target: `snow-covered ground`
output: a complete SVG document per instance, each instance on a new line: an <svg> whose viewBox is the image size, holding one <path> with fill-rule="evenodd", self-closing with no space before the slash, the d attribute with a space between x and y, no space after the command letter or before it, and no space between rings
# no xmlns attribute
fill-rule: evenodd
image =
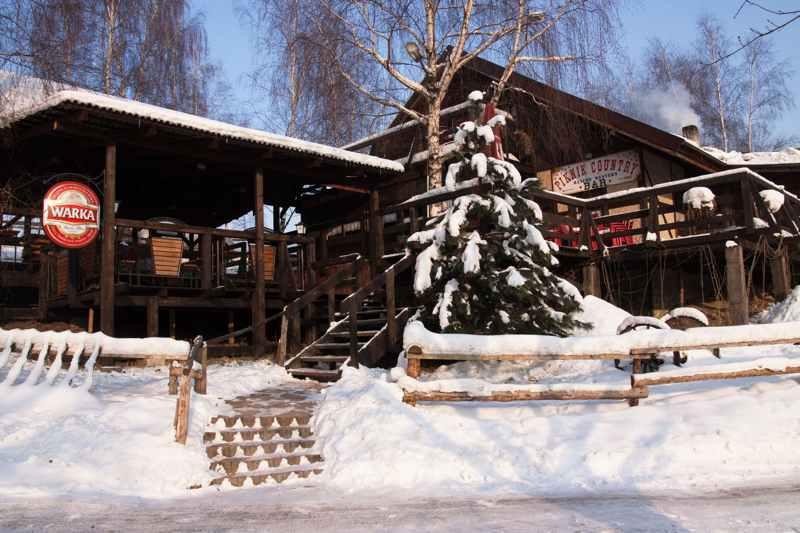
<svg viewBox="0 0 800 533"><path fill-rule="evenodd" d="M735 486L784 484L800 481L800 449L794 444L800 432L800 417L794 407L800 400L800 387L795 376L708 382L652 387L640 406L632 409L624 401L586 402L530 402L506 404L472 403L422 403L415 407L402 404L402 386L410 380L398 369L391 371L346 369L343 379L327 390L317 421L317 435L323 440L327 467L322 480L339 491L369 491L388 486L417 493L478 494L517 493L544 495L634 494L668 491L713 491ZM538 364L519 362L459 362L422 375L418 386L457 390L474 386L477 378L497 384L542 385L575 384L609 388L628 388L631 374L615 369L611 361L561 361ZM688 369L765 358L785 358L800 365L800 346L785 345L722 350L722 362L707 351L689 351ZM609 335L628 314L596 298L585 298L583 319L594 326L582 335Z"/></svg>
<svg viewBox="0 0 800 533"><path fill-rule="evenodd" d="M212 365L209 370L207 396L193 395L190 412L190 428L186 447L175 443L173 425L176 397L167 394L167 368L133 368L111 373L95 372L91 392L66 386L24 385L0 387L0 496L93 495L137 496L151 498L187 496L189 485L206 484L210 477L208 461L202 441L203 431L211 415L224 414L228 408L223 400L262 389L273 383L289 379L284 370L265 363L248 363L240 365ZM30 361L17 382L21 383L34 366ZM9 370L0 368L0 383Z"/></svg>
<svg viewBox="0 0 800 533"><path fill-rule="evenodd" d="M506 497L581 497L716 493L743 487L784 487L800 484L800 416L797 412L800 390L796 376L651 387L651 395L634 409L622 401L590 402L527 402L508 404L403 404L401 387L394 380L400 371L346 368L343 379L326 390L314 425L325 459L325 470L310 489L302 488L306 483L255 489L253 493L292 500L303 499L305 492L356 501L368 496L389 501L446 494L461 500ZM124 373L97 373L91 394L68 388L14 386L0 392L0 499L22 497L112 500L124 506L129 498L162 499L188 497L199 502L215 496L233 502L246 490L217 495L214 489L186 490L209 479L201 435L209 416L226 410L223 400L289 380L284 371L262 362L227 366L211 365L207 397L194 395L188 446L174 444L172 424L176 397L168 395L166 370L132 368ZM504 363L457 363L422 376L423 382L479 377L495 383L575 383L623 386L630 375L613 368L613 363L577 361L540 364ZM581 320L593 324L586 336L612 335L627 313L601 300L587 296ZM800 358L800 346L724 349L722 363L769 357ZM779 304L762 318L773 321L794 317L800 300L795 293L787 303ZM689 352L689 369L720 363L709 352Z"/></svg>

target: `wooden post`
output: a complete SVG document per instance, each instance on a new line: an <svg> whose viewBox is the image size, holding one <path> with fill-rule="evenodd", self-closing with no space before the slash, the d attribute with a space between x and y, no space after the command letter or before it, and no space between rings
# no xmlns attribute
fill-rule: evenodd
<svg viewBox="0 0 800 533"><path fill-rule="evenodd" d="M412 207L409 209L410 225L410 233L416 233L419 227L418 222L418 213L416 207Z"/></svg>
<svg viewBox="0 0 800 533"><path fill-rule="evenodd" d="M290 272L290 262L288 250L288 244L285 240L278 244L277 257L277 272L279 284L279 291L280 297L285 303L288 299L288 295Z"/></svg>
<svg viewBox="0 0 800 533"><path fill-rule="evenodd" d="M201 286L203 290L207 291L211 290L212 286L212 235L209 233L205 233L200 236L201 273Z"/></svg>
<svg viewBox="0 0 800 533"><path fill-rule="evenodd" d="M314 287L317 283L317 277L315 268L316 260L316 242L314 241L305 245L305 264L306 278L305 290L308 290Z"/></svg>
<svg viewBox="0 0 800 533"><path fill-rule="evenodd" d="M784 245L777 249L769 260L772 283L772 293L776 300L782 300L788 296L792 290L791 281L791 275L788 252Z"/></svg>
<svg viewBox="0 0 800 533"><path fill-rule="evenodd" d="M207 372L208 360L207 347L204 343L200 353L200 359L201 367L199 379L195 377L194 389L196 393L205 395L207 392Z"/></svg>
<svg viewBox="0 0 800 533"><path fill-rule="evenodd" d="M731 325L747 324L749 321L749 297L747 288L742 248L738 245L732 246L726 245L725 251L726 267L726 275L728 306L729 321Z"/></svg>
<svg viewBox="0 0 800 533"><path fill-rule="evenodd" d="M380 264L384 255L383 218L380 206L380 193L376 190L371 190L369 204L370 230L369 234L370 242L369 250L373 276L377 275L380 269Z"/></svg>
<svg viewBox="0 0 800 533"><path fill-rule="evenodd" d="M44 250L42 250L40 256L39 289L38 301L39 313L40 321L47 322L50 291L50 255Z"/></svg>
<svg viewBox="0 0 800 533"><path fill-rule="evenodd" d="M387 330L390 346L394 347L397 343L398 339L398 326L396 316L396 299L395 272L393 268L389 268L385 273L386 307L387 305Z"/></svg>
<svg viewBox="0 0 800 533"><path fill-rule="evenodd" d="M419 377L421 370L421 360L414 358L407 358L407 365L406 374L410 377L415 379ZM422 353L421 349L417 346L413 346L409 349L409 353L413 355L421 355Z"/></svg>
<svg viewBox="0 0 800 533"><path fill-rule="evenodd" d="M285 364L288 347L289 313L290 311L288 306L284 308L284 312L281 320L280 333L276 355L275 364L283 366Z"/></svg>
<svg viewBox="0 0 800 533"><path fill-rule="evenodd" d="M171 338L176 339L176 313L174 309L169 309L169 334Z"/></svg>
<svg viewBox="0 0 800 533"><path fill-rule="evenodd" d="M632 388L634 387L635 379L633 376L641 373L642 365L642 361L638 358L634 358L632 362L632 371L631 382ZM632 398L628 400L629 406L633 407L639 405L639 398Z"/></svg>
<svg viewBox="0 0 800 533"><path fill-rule="evenodd" d="M93 333L94 331L94 315L95 315L93 307L89 307L88 311L87 324L87 332L89 333Z"/></svg>
<svg viewBox="0 0 800 533"><path fill-rule="evenodd" d="M335 288L331 287L327 292L327 299L328 319L330 325L335 321L336 305L336 297Z"/></svg>
<svg viewBox="0 0 800 533"><path fill-rule="evenodd" d="M290 346L290 351L294 354L299 351L302 340L301 335L302 330L301 313L300 309L295 306L291 306L291 312L290 316L291 320L291 334L289 346Z"/></svg>
<svg viewBox="0 0 800 533"><path fill-rule="evenodd" d="M78 297L78 289L80 273L80 266L78 250L70 250L67 252L68 256L67 266L68 274L67 299L69 306L74 308L79 306Z"/></svg>
<svg viewBox="0 0 800 533"><path fill-rule="evenodd" d="M146 307L146 330L147 328L146 337L158 337L159 329L159 301L158 296L151 296L147 298Z"/></svg>
<svg viewBox="0 0 800 533"><path fill-rule="evenodd" d="M325 228L320 231L316 242L317 246L317 252L318 260L323 263L327 262L328 258L328 237L329 229Z"/></svg>
<svg viewBox="0 0 800 533"><path fill-rule="evenodd" d="M742 212L744 217L743 224L748 230L753 230L755 227L754 214L754 203L751 184L748 176L745 175L740 181L742 205Z"/></svg>
<svg viewBox="0 0 800 533"><path fill-rule="evenodd" d="M115 219L116 187L116 145L110 143L106 148L102 221L102 244L100 294L101 331L110 336L114 336L115 292L115 254L116 242Z"/></svg>
<svg viewBox="0 0 800 533"><path fill-rule="evenodd" d="M235 330L235 315L233 311L228 311L228 322L227 326L228 330L228 333L233 333ZM235 340L234 337L228 337L228 344L231 345L235 344Z"/></svg>
<svg viewBox="0 0 800 533"><path fill-rule="evenodd" d="M181 444L185 444L188 432L188 424L190 403L191 391L191 381L192 379L191 372L184 370L179 378L179 388L176 409L175 421L176 441Z"/></svg>
<svg viewBox="0 0 800 533"><path fill-rule="evenodd" d="M602 296L602 291L599 266L595 263L591 263L583 266L583 289L584 295L590 295L598 297L598 298Z"/></svg>
<svg viewBox="0 0 800 533"><path fill-rule="evenodd" d="M357 319L358 308L356 300L352 300L350 303L349 316L350 349L350 359L349 366L357 368L359 367L358 354L358 336L357 332L358 328Z"/></svg>
<svg viewBox="0 0 800 533"><path fill-rule="evenodd" d="M264 195L263 172L260 168L255 171L254 182L255 199L254 204L255 226L255 289L252 304L252 323L254 327L253 333L254 355L259 356L263 354L265 343L265 327L263 323L265 316L265 291L264 268Z"/></svg>

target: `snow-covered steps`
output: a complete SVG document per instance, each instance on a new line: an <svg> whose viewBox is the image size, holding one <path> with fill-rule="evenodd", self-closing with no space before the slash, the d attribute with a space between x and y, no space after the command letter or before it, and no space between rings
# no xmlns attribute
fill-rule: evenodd
<svg viewBox="0 0 800 533"><path fill-rule="evenodd" d="M211 486L216 485L223 486L227 483L235 487L239 487L256 486L267 483L279 484L291 479L306 479L312 476L322 473L322 468L312 465L307 465L303 466L255 471L218 477L211 481Z"/></svg>
<svg viewBox="0 0 800 533"><path fill-rule="evenodd" d="M318 453L302 453L291 454L281 453L226 458L212 461L210 466L211 470L229 475L247 473L254 471L260 471L273 468L287 468L291 466L308 465L314 465L322 462L322 456Z"/></svg>
<svg viewBox="0 0 800 533"><path fill-rule="evenodd" d="M294 427L259 429L250 428L218 430L211 428L204 433L204 443L237 442L235 443L258 441L263 442L275 439L305 439L310 437L313 433L310 426L298 426Z"/></svg>
<svg viewBox="0 0 800 533"><path fill-rule="evenodd" d="M247 487L271 483L275 484L295 479L303 480L322 472L323 458L318 445L314 438L312 420L322 386L318 382L309 381L282 384L247 396L234 399L227 402L235 413L211 417L204 435L207 456L210 460L209 469L215 474L210 485L221 486Z"/></svg>
<svg viewBox="0 0 800 533"><path fill-rule="evenodd" d="M206 451L209 459L219 459L225 457L245 457L254 456L260 454L267 455L281 452L288 454L294 453L299 450L308 450L314 447L315 443L315 439L273 439L269 441L245 441L229 443L215 443L207 446Z"/></svg>

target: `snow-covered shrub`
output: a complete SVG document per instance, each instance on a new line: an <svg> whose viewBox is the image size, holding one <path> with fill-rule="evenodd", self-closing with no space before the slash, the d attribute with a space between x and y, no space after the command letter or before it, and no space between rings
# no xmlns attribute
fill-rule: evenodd
<svg viewBox="0 0 800 533"><path fill-rule="evenodd" d="M572 315L580 310L579 296L568 290L567 284L550 270L559 263L553 253L558 246L545 240L539 228L542 216L540 207L532 199L531 193L537 186L535 178L523 180L514 164L487 156L482 149L493 141L490 128L465 121L455 136L461 160L449 166L448 185L474 178L490 186L486 193L460 196L436 221L434 226L411 236L409 240L418 245L427 245L417 257L414 288L424 307L420 318L428 330L437 332L506 334L512 333L566 335L582 325Z"/></svg>

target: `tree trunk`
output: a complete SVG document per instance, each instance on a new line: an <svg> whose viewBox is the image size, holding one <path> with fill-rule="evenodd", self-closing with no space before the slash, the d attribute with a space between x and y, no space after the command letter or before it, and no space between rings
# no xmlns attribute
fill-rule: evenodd
<svg viewBox="0 0 800 533"><path fill-rule="evenodd" d="M437 101L434 101L429 104L427 120L428 168L428 190L434 189L442 186L442 163L440 155L440 141L439 137L440 111L441 104Z"/></svg>

